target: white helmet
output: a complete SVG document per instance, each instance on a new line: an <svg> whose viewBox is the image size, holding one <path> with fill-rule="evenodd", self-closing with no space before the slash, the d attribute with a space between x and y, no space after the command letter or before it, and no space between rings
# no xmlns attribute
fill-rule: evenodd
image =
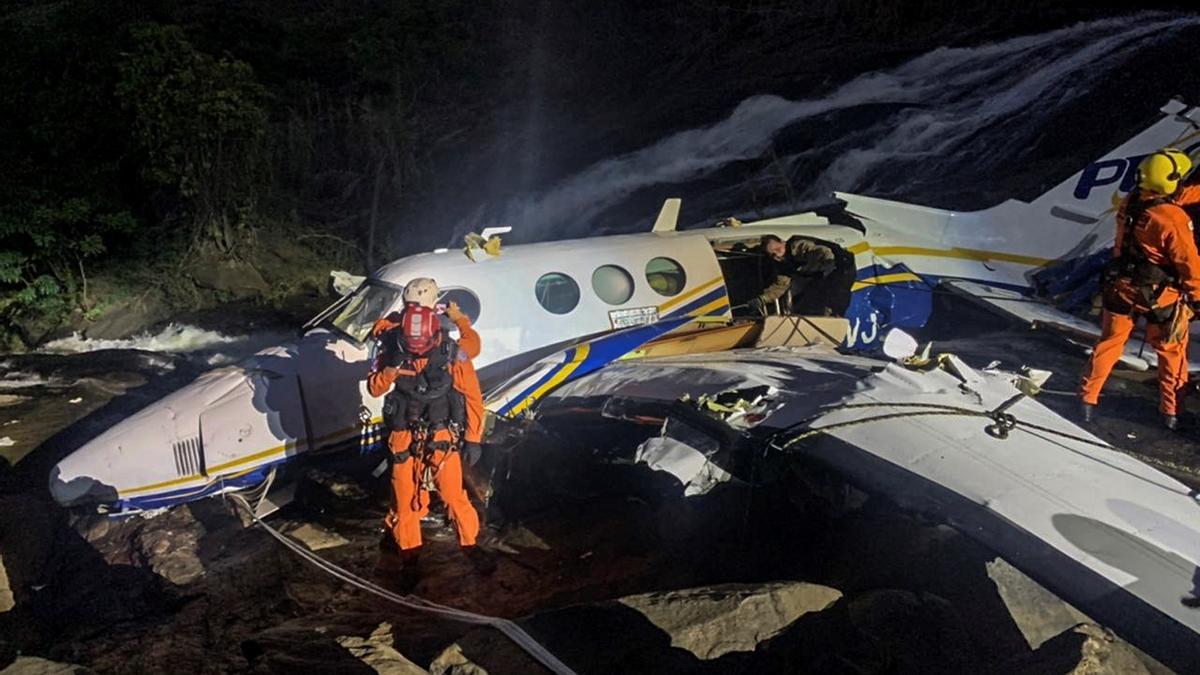
<svg viewBox="0 0 1200 675"><path fill-rule="evenodd" d="M410 281L405 287L403 294L403 301L406 303L415 303L428 308L435 308L436 303L438 296L438 287L435 281L431 278L417 278Z"/></svg>

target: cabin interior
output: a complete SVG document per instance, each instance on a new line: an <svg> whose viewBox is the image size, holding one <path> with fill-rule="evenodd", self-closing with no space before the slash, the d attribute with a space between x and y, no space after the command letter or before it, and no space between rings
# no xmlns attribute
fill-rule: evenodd
<svg viewBox="0 0 1200 675"><path fill-rule="evenodd" d="M735 315L746 315L751 313L745 305L764 290L771 282L771 267L759 249L760 236L748 236L743 238L732 238L715 241L713 245ZM815 280L807 286L803 294L795 295L778 303L778 307L768 308L773 313L799 315L822 315L828 307L834 316L843 316L850 303L850 292L856 273L855 257L844 248L830 241L811 237L799 237L830 247L835 252L836 264L834 272L824 279Z"/></svg>

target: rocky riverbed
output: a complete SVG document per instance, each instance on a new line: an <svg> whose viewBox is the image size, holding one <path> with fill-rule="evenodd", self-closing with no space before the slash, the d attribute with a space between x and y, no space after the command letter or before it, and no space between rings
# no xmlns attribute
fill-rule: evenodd
<svg viewBox="0 0 1200 675"><path fill-rule="evenodd" d="M451 532L431 517L416 595L457 608L512 619L577 672L1131 673L1164 671L1162 667L1044 590L992 553L949 527L917 520L847 488L831 509L800 474L754 490L729 485L686 501L644 468L597 460L592 447L536 432L515 449L488 511L487 544L499 561L496 573L482 577L460 554ZM233 502L216 497L152 517L117 520L58 508L45 493L46 471L58 458L109 425L194 377L210 358L120 350L68 355L5 356L0 436L12 439L0 485L0 647L0 673L258 672L541 673L528 656L496 630L431 618L351 587L310 566L246 520ZM297 498L267 521L334 563L385 587L396 587L395 569L378 564L387 486L369 473L379 458L349 456L299 464L292 476ZM1169 434L1155 427L1152 381L1147 374L1120 373L1106 402L1099 432L1148 459L1197 485L1193 436ZM993 359L1053 369L1051 388L1070 389L1083 356L1054 338L979 319L980 332L934 345L981 365ZM1074 400L1047 393L1046 402L1068 413Z"/></svg>

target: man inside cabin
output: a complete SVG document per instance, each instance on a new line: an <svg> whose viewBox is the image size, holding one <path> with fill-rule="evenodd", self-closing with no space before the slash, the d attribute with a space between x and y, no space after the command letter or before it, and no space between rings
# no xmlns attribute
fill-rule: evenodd
<svg viewBox="0 0 1200 675"><path fill-rule="evenodd" d="M748 302L750 309L765 316L776 302L780 301L781 313L788 314L798 298L803 297L807 290L821 280L830 276L836 270L836 254L830 247L801 236L793 236L786 242L776 235L766 234L761 237L759 249L766 262L767 278L771 283L756 297ZM834 313L833 308L826 306L823 313L830 316Z"/></svg>
<svg viewBox="0 0 1200 675"><path fill-rule="evenodd" d="M403 291L404 308L377 321L371 332L381 346L367 382L371 396L384 396L384 425L390 430L388 445L392 458L392 482L394 502L386 521L392 535L384 550L398 550L405 582L415 582L418 554L422 546L421 519L429 512L431 487L435 487L454 523L463 552L479 572L491 573L496 563L475 544L481 524L463 484L463 464L473 465L480 458L484 411L479 381L470 359L480 354L481 342L468 317L452 302L444 312L460 333L457 342L449 334L437 312L438 289L435 280L422 278L411 281Z"/></svg>

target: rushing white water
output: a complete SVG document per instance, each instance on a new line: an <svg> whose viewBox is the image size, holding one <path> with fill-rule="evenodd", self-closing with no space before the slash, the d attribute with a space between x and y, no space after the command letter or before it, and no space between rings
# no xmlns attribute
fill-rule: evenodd
<svg viewBox="0 0 1200 675"><path fill-rule="evenodd" d="M1087 93L1090 86L1142 49L1153 49L1165 35L1200 24L1200 18L1148 13L1137 16L1086 22L1062 29L971 48L939 48L893 69L861 75L822 98L790 100L768 94L743 100L727 118L709 126L678 132L640 150L600 161L543 192L513 200L497 208L493 220L538 233L537 238L562 238L594 231L602 214L639 190L657 185L676 185L708 176L734 162L760 157L785 127L868 104L895 106L895 111L843 137L827 139L826 144L781 158L785 164L816 159L826 162L815 181L798 189L801 199L819 200L833 190L862 191L871 187L873 175L890 164L903 163L908 173L935 175L962 160L960 153L985 164L1013 159L1042 132L1037 122ZM988 142L987 147L977 147L981 133L990 131Z"/></svg>
<svg viewBox="0 0 1200 675"><path fill-rule="evenodd" d="M114 339L96 339L83 337L78 333L45 344L38 350L45 353L78 353L102 350L134 350L193 355L212 366L227 364L269 345L282 341L286 336L276 332L247 335L228 335L215 331L184 324L171 323L156 333L145 332L128 338Z"/></svg>
<svg viewBox="0 0 1200 675"><path fill-rule="evenodd" d="M83 337L77 332L68 337L46 343L40 350L47 353L75 353L114 349L131 349L160 352L181 353L203 350L246 340L246 336L229 336L218 332L187 325L180 325L172 323L156 333L145 332L128 338L114 339L95 339Z"/></svg>

